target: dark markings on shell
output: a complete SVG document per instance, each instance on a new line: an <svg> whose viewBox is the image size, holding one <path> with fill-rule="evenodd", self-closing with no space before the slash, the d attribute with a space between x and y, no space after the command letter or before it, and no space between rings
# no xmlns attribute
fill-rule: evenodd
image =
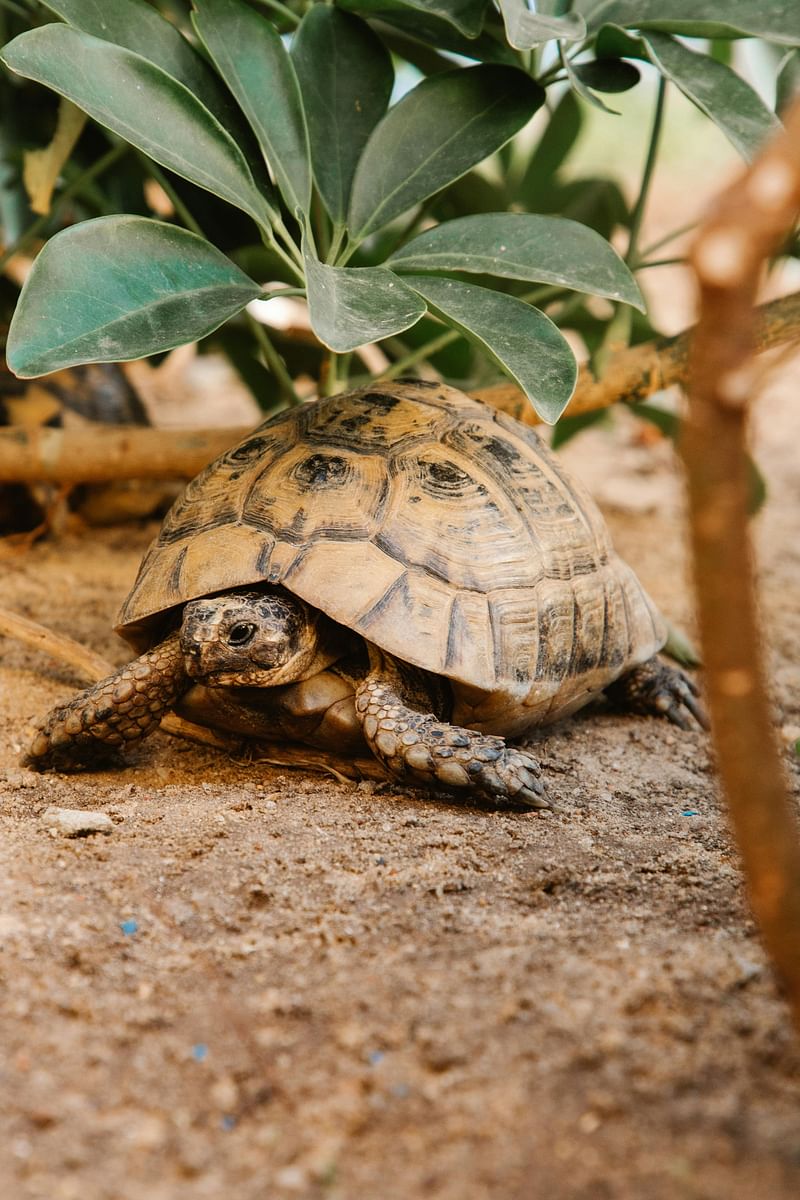
<svg viewBox="0 0 800 1200"><path fill-rule="evenodd" d="M387 393L375 391L363 393L359 398L361 403L386 413L391 412L402 401L397 397Z"/></svg>
<svg viewBox="0 0 800 1200"><path fill-rule="evenodd" d="M488 454L507 467L515 466L521 462L521 456L513 445L497 437L486 436L483 447Z"/></svg>
<svg viewBox="0 0 800 1200"><path fill-rule="evenodd" d="M587 670L593 665L586 659L585 648L579 636L579 624L581 612L580 606L577 596L574 596L572 611L572 644L570 656L567 668L567 675L571 678Z"/></svg>
<svg viewBox="0 0 800 1200"><path fill-rule="evenodd" d="M263 456L266 450L274 445L274 439L263 436L254 436L226 453L220 462L226 462L245 465L250 463Z"/></svg>
<svg viewBox="0 0 800 1200"><path fill-rule="evenodd" d="M408 577L405 571L387 589L383 594L360 618L358 624L361 629L367 628L380 618L386 609L398 594L403 593L407 599L408 587Z"/></svg>
<svg viewBox="0 0 800 1200"><path fill-rule="evenodd" d="M627 588L622 586L621 591L623 615L625 624L625 657L627 661L630 658L633 650L633 629Z"/></svg>
<svg viewBox="0 0 800 1200"><path fill-rule="evenodd" d="M607 586L604 586L603 603L602 632L598 661L604 664L608 663L608 645L610 629L609 626L609 602Z"/></svg>
<svg viewBox="0 0 800 1200"><path fill-rule="evenodd" d="M558 629L563 610L553 604L541 603L538 612L538 650L536 666L536 675L537 679L560 680L568 677L572 646L567 647L563 629Z"/></svg>
<svg viewBox="0 0 800 1200"><path fill-rule="evenodd" d="M498 610L491 596L488 599L488 612L492 641L494 672L495 678L503 678L504 668L502 625L502 614Z"/></svg>
<svg viewBox="0 0 800 1200"><path fill-rule="evenodd" d="M181 578L183 567L187 552L189 546L184 546L179 552L171 568L168 581L168 585L172 592L180 595L181 585Z"/></svg>
<svg viewBox="0 0 800 1200"><path fill-rule="evenodd" d="M448 618L448 633L445 656L445 665L448 669L453 667L459 654L460 647L469 636L469 628L462 609L462 604L457 593L452 601Z"/></svg>
<svg viewBox="0 0 800 1200"><path fill-rule="evenodd" d="M403 376L398 378L396 382L399 384L416 388L422 388L434 390L439 390L441 385L437 381L425 380L407 376Z"/></svg>
<svg viewBox="0 0 800 1200"><path fill-rule="evenodd" d="M330 487L342 487L347 481L350 474L347 461L340 456L315 453L299 463L294 470L293 476L302 488L315 490Z"/></svg>
<svg viewBox="0 0 800 1200"><path fill-rule="evenodd" d="M445 487L450 491L459 492L463 489L475 483L475 481L469 474L452 463L438 461L430 462L420 459L420 467L429 482L434 485L433 494L442 489L438 485Z"/></svg>
<svg viewBox="0 0 800 1200"><path fill-rule="evenodd" d="M257 578L267 578L269 573L270 561L274 546L274 538L264 538L263 543L260 548L255 563L255 570Z"/></svg>

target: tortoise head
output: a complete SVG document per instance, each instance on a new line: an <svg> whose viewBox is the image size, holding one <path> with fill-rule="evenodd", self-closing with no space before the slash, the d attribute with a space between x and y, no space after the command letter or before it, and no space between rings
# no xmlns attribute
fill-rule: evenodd
<svg viewBox="0 0 800 1200"><path fill-rule="evenodd" d="M325 653L321 644L320 613L291 594L279 590L263 591L241 590L189 602L184 609L180 639L187 672L190 677L211 686L271 686L298 681L308 677L329 664L335 656Z"/></svg>

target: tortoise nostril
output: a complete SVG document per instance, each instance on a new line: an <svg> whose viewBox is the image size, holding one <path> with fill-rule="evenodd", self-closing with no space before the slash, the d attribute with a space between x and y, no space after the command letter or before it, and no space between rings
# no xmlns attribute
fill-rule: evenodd
<svg viewBox="0 0 800 1200"><path fill-rule="evenodd" d="M239 647L243 647L249 644L253 637L256 631L256 626L248 622L237 622L228 631L226 639L229 645Z"/></svg>

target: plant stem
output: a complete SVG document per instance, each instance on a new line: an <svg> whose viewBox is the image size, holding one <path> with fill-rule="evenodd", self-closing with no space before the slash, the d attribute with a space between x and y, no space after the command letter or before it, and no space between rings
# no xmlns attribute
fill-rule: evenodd
<svg viewBox="0 0 800 1200"><path fill-rule="evenodd" d="M324 396L331 396L344 390L348 378L352 352L340 353L328 350L325 356L320 376L319 395Z"/></svg>
<svg viewBox="0 0 800 1200"><path fill-rule="evenodd" d="M303 272L304 268L304 261L300 250L279 214L273 221L275 231L279 234L297 267Z"/></svg>
<svg viewBox="0 0 800 1200"><path fill-rule="evenodd" d="M625 261L634 270L638 260L638 242L643 217L653 176L662 126L666 93L666 79L662 76L659 80L657 96L649 144L639 192L632 214L629 241Z"/></svg>
<svg viewBox="0 0 800 1200"><path fill-rule="evenodd" d="M278 0L258 0L259 3L272 10L286 19L295 27L300 24L300 17L289 8Z"/></svg>
<svg viewBox="0 0 800 1200"><path fill-rule="evenodd" d="M373 378L378 379L392 379L399 376L422 360L430 357L465 335L459 330L450 328L423 345L416 348L397 360ZM558 297L565 289L553 286L536 287L519 298L525 302L535 304Z"/></svg>
<svg viewBox="0 0 800 1200"><path fill-rule="evenodd" d="M641 270L653 267L660 267L669 265L684 264L688 261L685 256L676 256L660 259L656 259L645 261L640 261L637 265L637 270Z"/></svg>
<svg viewBox="0 0 800 1200"><path fill-rule="evenodd" d="M335 264L338 255L339 255L346 231L345 225L335 225L333 235L326 259L326 263L330 265Z"/></svg>
<svg viewBox="0 0 800 1200"><path fill-rule="evenodd" d="M682 226L675 229L664 235L646 247L641 253L641 258L646 259L652 253L686 233L696 228L698 221L691 221Z"/></svg>
<svg viewBox="0 0 800 1200"><path fill-rule="evenodd" d="M271 227L262 227L262 235L265 245L276 253L281 259L287 267L293 277L304 287L305 282L305 277L304 272L297 263L280 244L275 237Z"/></svg>
<svg viewBox="0 0 800 1200"><path fill-rule="evenodd" d="M44 214L33 221L12 246L8 247L0 257L0 271L12 257L21 252L49 223L57 214L66 202L82 190L85 185L92 181L120 159L130 148L127 143L120 143L114 146L88 168L63 191L54 202L49 213Z"/></svg>
<svg viewBox="0 0 800 1200"><path fill-rule="evenodd" d="M293 287L287 286L264 292L260 298L265 301L275 298L282 297L286 298L293 297L300 297L305 298L307 293L305 288Z"/></svg>
<svg viewBox="0 0 800 1200"><path fill-rule="evenodd" d="M361 243L361 239L354 239L349 235L343 251L339 253L336 265L340 267L346 265L349 260L358 248Z"/></svg>
<svg viewBox="0 0 800 1200"><path fill-rule="evenodd" d="M268 335L263 325L249 313L245 313L252 332L258 343L267 365L277 380L281 393L292 407L301 403L285 364Z"/></svg>
<svg viewBox="0 0 800 1200"><path fill-rule="evenodd" d="M423 360L430 357L446 347L462 336L460 330L448 329L439 335L397 360L374 377L376 379L385 379L390 380L402 376L404 372Z"/></svg>
<svg viewBox="0 0 800 1200"><path fill-rule="evenodd" d="M141 151L136 150L137 156L154 179L163 190L169 199L176 213L187 228L199 236L205 238L205 234L192 214L177 192L175 188L158 165Z"/></svg>

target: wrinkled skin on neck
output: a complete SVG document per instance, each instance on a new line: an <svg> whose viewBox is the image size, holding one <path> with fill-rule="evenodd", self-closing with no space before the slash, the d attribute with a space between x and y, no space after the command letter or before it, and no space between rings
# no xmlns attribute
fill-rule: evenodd
<svg viewBox="0 0 800 1200"><path fill-rule="evenodd" d="M294 596L280 591L239 591L189 602L184 609L180 638L186 672L191 680L215 687L269 687L306 679L327 667L341 655L341 647L333 650L327 622L322 614Z"/></svg>

